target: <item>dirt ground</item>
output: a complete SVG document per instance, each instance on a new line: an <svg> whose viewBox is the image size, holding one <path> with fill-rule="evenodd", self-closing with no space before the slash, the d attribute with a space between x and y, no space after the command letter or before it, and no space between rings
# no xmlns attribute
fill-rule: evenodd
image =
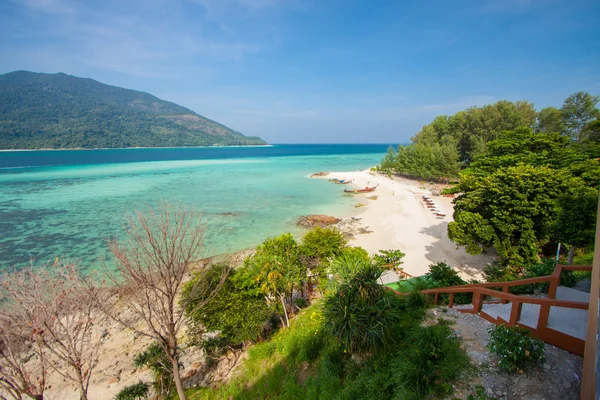
<svg viewBox="0 0 600 400"><path fill-rule="evenodd" d="M579 399L583 358L548 344L544 345L546 359L543 365L530 369L526 374L507 373L501 370L497 364L499 358L488 350L489 335L487 330L494 325L476 315L459 313L456 309L441 307L429 310L428 317L432 319L441 318L452 322L451 327L463 341L463 347L475 366L475 371L468 374L468 376L455 386L456 393L449 398L466 399L469 394L475 395L477 386L483 387L487 396L498 399L564 400Z"/></svg>

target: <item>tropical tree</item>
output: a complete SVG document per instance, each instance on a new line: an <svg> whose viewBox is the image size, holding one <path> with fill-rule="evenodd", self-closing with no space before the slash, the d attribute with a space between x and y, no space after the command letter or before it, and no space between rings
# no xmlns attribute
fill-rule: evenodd
<svg viewBox="0 0 600 400"><path fill-rule="evenodd" d="M300 288L306 279L306 268L301 265L299 247L297 243L291 234L287 233L274 238L269 238L258 247L255 254L245 259L245 266L251 269L261 290L271 304L275 301L281 302L285 319L279 316L283 326L289 327L290 313L294 315L294 307L293 300L294 290Z"/></svg>
<svg viewBox="0 0 600 400"><path fill-rule="evenodd" d="M229 271L221 289L206 303L203 298L198 298L198 293L204 293L211 292L219 283L224 269L230 269L226 264L217 264L211 267L207 275L194 276L184 287L182 297L186 304L186 315L189 320L188 333L197 338L208 332L219 332L218 340L214 341L219 347L236 346L257 340L261 335L266 320L273 314L273 310L266 304L263 293L248 268L233 269ZM196 290L197 285L206 285L209 286L201 291ZM204 282L197 282L200 278Z"/></svg>
<svg viewBox="0 0 600 400"><path fill-rule="evenodd" d="M588 157L580 148L572 143L569 138L553 132L543 132L535 133L532 129L523 127L500 133L497 139L489 143L485 153L478 156L471 164L468 173L479 175L486 175L498 169L523 164L527 164L535 166L545 166L556 169L566 168L578 163L585 162Z"/></svg>
<svg viewBox="0 0 600 400"><path fill-rule="evenodd" d="M553 107L549 107L542 109L538 115L538 121L537 130L538 132L551 133L553 132L558 133L563 133L565 129L562 112L558 109Z"/></svg>
<svg viewBox="0 0 600 400"><path fill-rule="evenodd" d="M449 238L466 249L470 254L479 254L492 246L504 260L515 265L525 265L537 262L541 246L549 240L558 214L557 198L570 185L566 171L521 164L520 165L499 169L486 176L479 177L466 173L462 175L458 190L463 193L455 201L454 221L449 224L448 229Z"/></svg>
<svg viewBox="0 0 600 400"><path fill-rule="evenodd" d="M403 269L399 266L404 263L402 260L406 254L399 250L380 250L379 253L374 255L373 258L374 263L385 269L392 270L398 274L398 276Z"/></svg>
<svg viewBox="0 0 600 400"><path fill-rule="evenodd" d="M572 264L576 247L583 247L594 243L596 219L598 204L598 189L591 187L587 187L581 184L560 195L558 201L560 210L555 227L559 241L570 244L571 245L568 257L568 264Z"/></svg>
<svg viewBox="0 0 600 400"><path fill-rule="evenodd" d="M302 265L307 268L307 282L308 286L325 279L330 266L334 259L342 253L347 244L347 241L339 230L334 228L323 228L317 227L308 232L303 236L301 244L299 247L299 256ZM307 290L310 298L311 289Z"/></svg>
<svg viewBox="0 0 600 400"><path fill-rule="evenodd" d="M584 91L580 91L569 96L564 102L561 111L564 123L571 138L578 143L582 143L585 139L583 136L583 128L591 122L599 118L600 116L600 111L596 106L596 105L600 99L600 96L594 96Z"/></svg>
<svg viewBox="0 0 600 400"><path fill-rule="evenodd" d="M346 351L358 357L362 357L379 347L387 345L392 339L392 334L395 323L400 319L400 313L396 298L392 292L385 289L378 281L383 271L380 267L370 262L363 262L358 264L355 272L343 278L342 283L338 290L326 298L324 305L325 331L341 344ZM352 265L346 269L350 270L356 266Z"/></svg>

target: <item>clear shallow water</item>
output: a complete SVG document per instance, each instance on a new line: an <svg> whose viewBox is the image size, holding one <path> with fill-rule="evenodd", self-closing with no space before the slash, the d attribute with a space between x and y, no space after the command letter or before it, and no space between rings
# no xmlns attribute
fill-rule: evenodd
<svg viewBox="0 0 600 400"><path fill-rule="evenodd" d="M342 188L323 179L308 179L307 175L320 171L363 169L377 164L387 149L388 145L277 145L272 147L167 149L139 149L13 152L0 152L0 268L28 263L31 258L40 263L51 261L56 255L81 260L84 269L93 264L98 257L106 253L106 237L121 234L124 214L133 210L153 206L163 199L193 206L203 213L207 229L205 244L206 256L233 251L256 245L268 237L288 231L299 233L294 224L299 216L314 213L339 215L348 213L356 200L342 194Z"/></svg>

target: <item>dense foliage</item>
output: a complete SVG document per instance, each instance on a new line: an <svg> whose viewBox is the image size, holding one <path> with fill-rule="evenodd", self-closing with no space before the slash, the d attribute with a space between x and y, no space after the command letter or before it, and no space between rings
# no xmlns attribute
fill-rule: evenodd
<svg viewBox="0 0 600 400"><path fill-rule="evenodd" d="M469 179L465 174L460 184L463 194L455 200L454 221L448 225L448 237L458 244L463 245L470 254L479 254L492 246L502 259L509 260L512 264L521 265L531 264L537 261L541 246L550 240L553 225L558 213L556 199L567 187L566 176L546 167L538 167L522 165L500 169L487 176Z"/></svg>
<svg viewBox="0 0 600 400"><path fill-rule="evenodd" d="M341 255L347 244L347 241L339 230L332 228L322 228L317 226L303 236L299 249L301 264L307 268L308 272L308 284L310 285L321 282L325 278L329 268L334 259Z"/></svg>
<svg viewBox="0 0 600 400"><path fill-rule="evenodd" d="M374 264L370 262L358 264L356 270L345 278L336 292L326 298L324 306L324 315L326 319L325 330L332 337L349 353L365 353L388 344L392 337L392 330L400 317L397 297L377 282L384 270Z"/></svg>
<svg viewBox="0 0 600 400"><path fill-rule="evenodd" d="M189 399L252 399L263 398L312 399L421 399L450 393L452 389L452 382L468 368L469 360L461 349L459 340L445 324L429 327L420 327L423 310L408 307L403 297L396 303L401 316L394 330L395 340L380 351L373 351L370 357L356 359L326 333L326 320L322 303L318 302L300 313L289 329L279 331L272 339L249 348L247 360L234 378L222 387L195 389L188 391Z"/></svg>
<svg viewBox="0 0 600 400"><path fill-rule="evenodd" d="M114 398L114 400L143 400L147 398L149 390L149 385L143 381L139 381L138 383L128 386L119 391L119 392Z"/></svg>
<svg viewBox="0 0 600 400"><path fill-rule="evenodd" d="M415 143L407 146L398 146L397 150L390 148L381 163L380 169L384 171L391 171L412 178L431 180L451 180L456 178L460 170L459 154L454 143L443 144L435 143L430 144L420 143Z"/></svg>
<svg viewBox="0 0 600 400"><path fill-rule="evenodd" d="M295 310L293 299L295 290L301 288L306 279L306 268L300 263L300 250L297 242L291 234L287 233L274 238L269 238L257 247L255 254L245 259L245 267L254 278L260 289L269 301L271 306L278 307L277 301L281 303L285 319L281 318L282 325L289 326L289 321Z"/></svg>
<svg viewBox="0 0 600 400"><path fill-rule="evenodd" d="M227 346L237 346L256 341L263 335L266 322L273 313L272 309L266 304L264 296L258 284L245 268L229 271L220 289L207 301L199 294L210 293L219 285L224 269L228 269L228 265L216 264L210 268L207 274L198 274L189 281L184 287L182 295L187 306L185 312L189 320L188 331L196 343L202 344L209 353ZM205 333L219 333L209 339L205 339ZM203 284L208 287L198 291L198 284Z"/></svg>
<svg viewBox="0 0 600 400"><path fill-rule="evenodd" d="M515 265L510 265L505 262L496 262L484 267L483 274L487 282L500 282L548 276L552 275L555 269L556 263L555 259L544 259L540 262L520 267ZM515 286L509 288L511 294L529 294L537 292L547 292L549 285L548 281L540 283ZM572 271L562 271L560 285L570 287L576 285L576 278Z"/></svg>
<svg viewBox="0 0 600 400"><path fill-rule="evenodd" d="M106 85L90 79L79 78L63 74L41 74L21 71L0 75L0 149L73 148L160 147L265 144L260 138L247 137L176 104L161 100L147 93Z"/></svg>
<svg viewBox="0 0 600 400"><path fill-rule="evenodd" d="M598 120L600 112L596 107L600 97L591 95L585 92L578 92L568 97L560 109L550 107L543 109L538 113L532 103L521 101L514 102L502 101L481 107L473 107L450 116L438 116L430 124L425 126L412 139L412 144L395 149L391 148L383 159L379 169L391 173L396 173L413 178L440 181L449 180L457 178L460 170L470 165L477 157L489 153L489 144L500 138L504 131L514 131L520 128L528 128L540 133L553 133L557 136L564 136L567 142L579 143L597 152L597 143L600 138L600 126ZM539 159L544 160L543 153Z"/></svg>
<svg viewBox="0 0 600 400"><path fill-rule="evenodd" d="M488 346L492 352L496 353L499 357L498 365L507 371L522 373L530 367L543 362L545 359L543 341L531 337L529 331L523 328L513 327L507 327L503 325L500 325L489 328L490 339Z"/></svg>
<svg viewBox="0 0 600 400"><path fill-rule="evenodd" d="M531 103L502 101L482 107L474 107L450 116L439 116L412 138L412 144L395 150L391 147L377 169L420 179L447 181L458 178L458 184L443 192L456 194L453 221L448 224L448 237L471 254L479 254L493 248L500 257L501 263L515 267L514 276L522 276L524 267L538 265L543 248L556 247L556 243L566 243L569 250L568 263L572 263L576 248L590 246L593 240L600 180L600 112L596 106L600 97L579 91L568 97L560 109L549 107L537 112Z"/></svg>
<svg viewBox="0 0 600 400"><path fill-rule="evenodd" d="M555 133L534 132L527 128L520 128L513 131L504 132L494 141L488 144L486 153L476 157L469 168L461 172L460 183L452 190L461 194L455 199L454 221L448 225L448 236L472 254L479 254L492 246L503 260L520 267L538 263L541 247L549 242L563 240L574 246L586 246L593 238L597 197L597 186L600 181L600 166L597 161L590 159L584 148Z"/></svg>
<svg viewBox="0 0 600 400"><path fill-rule="evenodd" d="M425 276L425 280L426 288L429 289L446 287L464 285L471 283L475 283L474 281L470 282L463 280L455 270L445 262L439 262L429 265L429 271ZM456 293L454 296L454 302L457 304L466 304L472 302L472 293ZM439 294L438 299L440 303L447 303L449 300L449 294Z"/></svg>
<svg viewBox="0 0 600 400"><path fill-rule="evenodd" d="M399 384L397 388L397 398L404 399L422 399L452 394L453 390L451 382L459 377L464 370L468 367L469 363L454 333L445 322L435 325L423 327L417 326L410 331L405 340L411 344L402 350L392 364L392 369L394 376Z"/></svg>

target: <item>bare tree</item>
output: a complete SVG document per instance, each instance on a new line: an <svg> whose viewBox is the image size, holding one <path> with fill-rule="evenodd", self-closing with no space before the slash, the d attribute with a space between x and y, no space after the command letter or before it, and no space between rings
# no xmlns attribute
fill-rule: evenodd
<svg viewBox="0 0 600 400"><path fill-rule="evenodd" d="M8 396L13 399L20 400L25 396L39 400L44 398L48 365L44 348L41 344L38 333L41 329L39 313L36 307L29 302L18 303L22 297L15 298L12 294L6 292L7 286L17 284L24 285L23 273L8 280L5 274L2 279L3 297L4 304L0 310L0 393L0 399L4 399ZM33 292L29 290L25 293ZM38 358L31 362L33 358Z"/></svg>
<svg viewBox="0 0 600 400"><path fill-rule="evenodd" d="M93 328L99 314L92 294L84 283L74 264L55 262L53 266L29 267L18 272L4 274L2 281L6 303L0 312L0 362L3 368L10 372L0 383L4 387L36 399L42 399L46 383L47 370L49 366L66 379L77 384L81 399L87 399L87 393L92 372L98 361L98 351L102 338L99 332L95 332ZM25 361L29 346L37 358L31 368Z"/></svg>
<svg viewBox="0 0 600 400"><path fill-rule="evenodd" d="M180 373L178 338L184 319L184 310L187 304L178 304L179 294L185 279L193 268L193 263L200 259L204 234L204 228L197 213L183 206L172 206L166 203L161 203L158 211L137 212L128 218L125 225L125 238L121 240L114 238L108 241L118 275L109 277L115 286L108 296L100 296L99 302L107 314L118 322L141 335L154 339L165 352L171 363L174 380L179 398L184 400L185 396ZM200 294L204 305L221 286L225 277L222 275L219 286L209 292ZM198 290L202 290L207 286L198 284Z"/></svg>

